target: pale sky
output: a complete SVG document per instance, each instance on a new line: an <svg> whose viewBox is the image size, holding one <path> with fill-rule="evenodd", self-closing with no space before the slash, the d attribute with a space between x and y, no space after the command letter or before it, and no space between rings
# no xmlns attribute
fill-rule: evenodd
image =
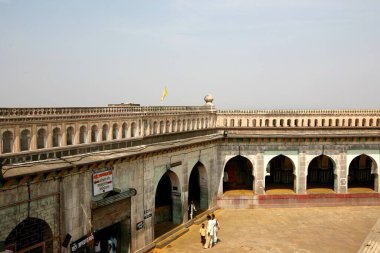
<svg viewBox="0 0 380 253"><path fill-rule="evenodd" d="M380 0L296 0L292 1L278 0L165 0L111 0L0 0L0 107L103 106L112 103L131 102L143 105L204 105L204 95L211 94L215 97L214 104L219 109L380 109ZM164 103L159 102L165 85L169 91Z"/></svg>

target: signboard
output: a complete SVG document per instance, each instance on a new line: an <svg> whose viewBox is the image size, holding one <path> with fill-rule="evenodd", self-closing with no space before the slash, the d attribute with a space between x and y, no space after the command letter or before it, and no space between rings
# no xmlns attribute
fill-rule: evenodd
<svg viewBox="0 0 380 253"><path fill-rule="evenodd" d="M146 219L152 217L152 209L146 209L148 210L144 210L144 219Z"/></svg>
<svg viewBox="0 0 380 253"><path fill-rule="evenodd" d="M92 249L92 248L94 241L94 236L91 232L88 236L85 236L78 240L72 243L70 248L72 253L91 252L88 250Z"/></svg>
<svg viewBox="0 0 380 253"><path fill-rule="evenodd" d="M137 231L143 229L144 227L144 221L141 221L136 224L136 229Z"/></svg>
<svg viewBox="0 0 380 253"><path fill-rule="evenodd" d="M112 170L108 170L104 171L96 173L93 174L93 195L96 196L103 193L108 192L113 190Z"/></svg>

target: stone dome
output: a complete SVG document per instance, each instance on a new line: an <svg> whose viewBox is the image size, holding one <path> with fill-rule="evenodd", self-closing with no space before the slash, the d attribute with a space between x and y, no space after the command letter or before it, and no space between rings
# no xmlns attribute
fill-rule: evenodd
<svg viewBox="0 0 380 253"><path fill-rule="evenodd" d="M206 105L213 106L213 103L212 103L214 99L212 95L206 95L204 98L204 99L206 103Z"/></svg>

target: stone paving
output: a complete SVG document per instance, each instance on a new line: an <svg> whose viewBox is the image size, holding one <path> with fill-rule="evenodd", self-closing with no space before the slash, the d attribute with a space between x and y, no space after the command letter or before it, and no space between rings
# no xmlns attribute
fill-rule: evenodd
<svg viewBox="0 0 380 253"><path fill-rule="evenodd" d="M323 207L289 208L245 209L231 209L219 210L214 213L221 224L220 237L221 241L211 249L203 249L200 244L199 225L191 225L188 232L162 249L155 249L150 252L168 253L195 252L216 252L220 253L235 252L255 252L286 253L290 252L303 253L313 252L318 253L344 253L357 252L375 224L380 217L380 206L345 206L343 207Z"/></svg>

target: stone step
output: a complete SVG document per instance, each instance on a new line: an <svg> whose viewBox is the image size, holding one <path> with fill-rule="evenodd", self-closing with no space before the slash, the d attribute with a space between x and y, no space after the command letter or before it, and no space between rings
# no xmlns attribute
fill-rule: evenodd
<svg viewBox="0 0 380 253"><path fill-rule="evenodd" d="M189 228L183 227L182 228L178 230L173 233L168 233L159 238L162 239L156 243L156 248L162 249L163 248L181 236L189 231Z"/></svg>

